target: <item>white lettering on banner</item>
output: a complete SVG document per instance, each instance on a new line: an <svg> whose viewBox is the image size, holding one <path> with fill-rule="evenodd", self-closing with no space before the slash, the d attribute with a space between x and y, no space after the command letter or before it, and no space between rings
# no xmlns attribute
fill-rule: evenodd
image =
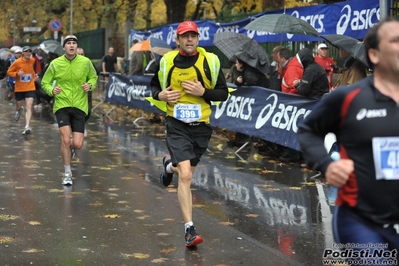
<svg viewBox="0 0 399 266"><path fill-rule="evenodd" d="M340 17L336 27L336 34L345 34L346 31L349 25L351 26L351 30L354 31L363 30L371 28L374 24L372 21L374 15L376 21L380 21L380 8L376 8L359 10L354 10L352 13L352 9L350 5L345 5L341 10L342 15Z"/></svg>
<svg viewBox="0 0 399 266"><path fill-rule="evenodd" d="M142 40L146 37L144 36L146 35L142 34L135 33L132 38L132 40L136 39L137 40Z"/></svg>
<svg viewBox="0 0 399 266"><path fill-rule="evenodd" d="M283 200L278 198L267 195L266 198L262 191L259 187L253 186L254 194L257 201L257 205L266 213L267 221L266 221L268 225L282 224L289 225L295 225L299 226L307 224L307 208L301 205L297 204L288 204L287 200Z"/></svg>
<svg viewBox="0 0 399 266"><path fill-rule="evenodd" d="M300 16L299 12L300 11L296 10L294 12L293 10L292 16L299 18L307 22L311 25L320 33L324 32L325 31L323 22L325 15L323 14L316 14L304 16Z"/></svg>
<svg viewBox="0 0 399 266"><path fill-rule="evenodd" d="M221 32L232 32L239 33L240 26L238 25L233 25L229 26L219 27L216 32L216 33Z"/></svg>
<svg viewBox="0 0 399 266"><path fill-rule="evenodd" d="M277 112L274 113L276 109L278 101L278 96L275 94L271 94L266 100L267 103L271 99L272 103L266 104L259 114L257 120L255 124L255 128L259 129L265 125L273 114L271 125L276 128L283 129L288 131L292 131L296 133L298 129L297 124L298 119L302 116L305 118L311 111L304 108L299 109L295 106L291 105L285 105L281 102L278 106Z"/></svg>
<svg viewBox="0 0 399 266"><path fill-rule="evenodd" d="M147 87L148 86L142 85L132 85L134 86L129 86L126 90L127 97L127 101L129 102L133 99L135 100L139 100L144 101L145 99L145 94Z"/></svg>
<svg viewBox="0 0 399 266"><path fill-rule="evenodd" d="M209 27L198 27L199 34L199 38L200 42L202 40L210 40Z"/></svg>
<svg viewBox="0 0 399 266"><path fill-rule="evenodd" d="M232 95L229 99L229 100L222 103L218 105L216 105L215 118L218 119L224 112L226 109L226 115L230 117L238 118L249 121L252 119L252 106L255 102L255 98L247 98L240 96L236 96Z"/></svg>
<svg viewBox="0 0 399 266"><path fill-rule="evenodd" d="M162 40L163 40L163 32L155 32L157 33L153 33L148 37L156 38Z"/></svg>
<svg viewBox="0 0 399 266"><path fill-rule="evenodd" d="M108 96L110 99L113 95L118 96L120 96L125 97L126 95L124 89L124 88L127 84L123 82L117 81L118 80L114 77L112 77L112 83L109 87L108 92Z"/></svg>
<svg viewBox="0 0 399 266"><path fill-rule="evenodd" d="M225 195L225 200L231 200L239 203L248 208L252 208L251 203L253 203L253 194L255 197L255 206L259 207L264 214L268 225L277 225L282 224L300 226L306 225L308 221L307 212L307 207L300 204L294 203L289 204L286 199L279 198L282 192L266 192L258 187L257 185L254 185L252 189L250 187L246 187L232 179L224 176L224 172L215 167L213 170L215 187L220 189L218 190ZM196 172L193 177L193 184L197 178ZM200 176L208 174L204 171Z"/></svg>
<svg viewBox="0 0 399 266"><path fill-rule="evenodd" d="M167 42L169 44L171 44L174 40L176 36L176 30L174 30L174 29L171 25L168 30L167 39L166 43Z"/></svg>
<svg viewBox="0 0 399 266"><path fill-rule="evenodd" d="M252 39L253 38L254 38L256 32L256 36L274 35L279 34L277 33L270 33L262 31L248 30L247 31L247 36Z"/></svg>

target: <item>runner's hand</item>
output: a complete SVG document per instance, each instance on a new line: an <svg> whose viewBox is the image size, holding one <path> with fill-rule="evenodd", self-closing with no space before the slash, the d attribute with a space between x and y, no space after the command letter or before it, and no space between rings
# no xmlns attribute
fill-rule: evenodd
<svg viewBox="0 0 399 266"><path fill-rule="evenodd" d="M186 93L196 96L201 96L205 93L205 89L199 81L195 79L196 80L192 81L186 80L182 82L182 86Z"/></svg>
<svg viewBox="0 0 399 266"><path fill-rule="evenodd" d="M326 181L331 185L339 188L341 187L345 184L349 178L350 174L352 174L354 170L354 163L352 160L348 159L341 159L333 162L328 165L325 175L326 179Z"/></svg>
<svg viewBox="0 0 399 266"><path fill-rule="evenodd" d="M158 94L158 99L166 102L173 103L173 104L177 103L180 98L181 94L182 93L178 90L172 90L172 87L170 86L163 90Z"/></svg>

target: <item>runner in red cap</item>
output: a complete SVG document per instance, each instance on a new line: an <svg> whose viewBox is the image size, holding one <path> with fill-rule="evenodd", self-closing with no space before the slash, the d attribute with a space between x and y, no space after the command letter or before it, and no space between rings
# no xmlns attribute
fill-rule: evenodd
<svg viewBox="0 0 399 266"><path fill-rule="evenodd" d="M220 61L216 55L206 52L204 48L197 47L199 42L199 32L196 23L187 20L178 25L176 32L176 43L179 49L166 53L160 63L160 70L151 81L153 99L166 102L166 142L169 152L163 159L163 171L160 176L161 183L167 187L172 181L174 174L178 174L178 198L185 225L185 247L195 246L203 242L203 238L195 230L192 215L192 201L191 184L195 168L199 162L202 155L206 150L212 134L212 129L210 125L211 101L225 101L228 96L228 90L224 76L220 69Z"/></svg>

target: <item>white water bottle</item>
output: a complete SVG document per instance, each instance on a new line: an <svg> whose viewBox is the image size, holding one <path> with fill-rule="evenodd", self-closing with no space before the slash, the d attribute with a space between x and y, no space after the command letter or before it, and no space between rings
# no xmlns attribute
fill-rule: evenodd
<svg viewBox="0 0 399 266"><path fill-rule="evenodd" d="M338 188L333 186L329 185L328 190L327 199L330 205L335 205L335 201L337 197L338 192ZM341 159L340 154L338 151L333 151L330 155L331 159L335 161L337 161Z"/></svg>

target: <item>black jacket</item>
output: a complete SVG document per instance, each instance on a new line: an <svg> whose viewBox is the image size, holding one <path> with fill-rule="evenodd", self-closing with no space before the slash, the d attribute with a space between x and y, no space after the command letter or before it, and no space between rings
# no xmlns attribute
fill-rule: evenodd
<svg viewBox="0 0 399 266"><path fill-rule="evenodd" d="M243 81L242 83L238 83L235 79L235 84L239 86L243 85L244 86L260 86L265 88L269 88L269 81L265 74L262 73L258 70L257 69L247 65L244 68L242 77Z"/></svg>
<svg viewBox="0 0 399 266"><path fill-rule="evenodd" d="M313 53L307 48L303 48L298 52L297 56L304 68L304 71L301 82L295 86L299 94L308 97L316 98L320 99L324 94L329 92L329 85L327 76L324 68L314 61Z"/></svg>

